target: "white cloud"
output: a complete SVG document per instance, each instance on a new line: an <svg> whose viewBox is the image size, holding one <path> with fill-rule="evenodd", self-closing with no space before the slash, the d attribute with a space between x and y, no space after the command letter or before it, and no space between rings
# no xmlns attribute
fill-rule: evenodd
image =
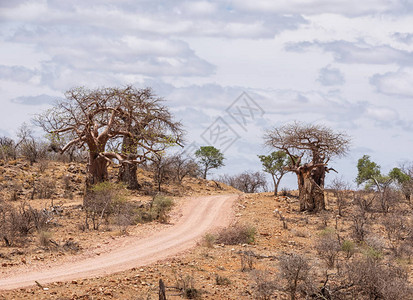
<svg viewBox="0 0 413 300"><path fill-rule="evenodd" d="M367 115L368 116L377 121L388 125L395 121L399 121L399 116L397 112L393 109L386 107L368 107L366 111Z"/></svg>
<svg viewBox="0 0 413 300"><path fill-rule="evenodd" d="M217 12L218 8L218 7L217 3L213 3L208 1L186 1L188 2L184 2L182 6L186 13L196 15L210 15Z"/></svg>
<svg viewBox="0 0 413 300"><path fill-rule="evenodd" d="M31 70L22 66L10 66L0 65L0 79L9 81L26 82L30 81L33 77L37 75L39 73L35 70Z"/></svg>
<svg viewBox="0 0 413 300"><path fill-rule="evenodd" d="M337 68L333 68L329 66L328 66L321 69L320 70L318 79L317 79L322 85L327 86L341 85L345 83L345 81L344 74Z"/></svg>
<svg viewBox="0 0 413 300"><path fill-rule="evenodd" d="M20 104L29 105L40 105L47 104L52 105L57 99L57 97L49 96L51 95L41 94L42 95L32 96L22 96L12 99L11 102Z"/></svg>
<svg viewBox="0 0 413 300"><path fill-rule="evenodd" d="M404 9L408 8L412 8L412 4L407 1L399 0L366 0L362 1L352 0L296 0L292 1L288 0L279 0L275 1L271 0L234 0L232 3L234 7L248 11L257 11L263 13L292 13L309 14L332 13L351 15L359 15L379 13L403 12Z"/></svg>
<svg viewBox="0 0 413 300"><path fill-rule="evenodd" d="M373 76L370 80L371 84L375 86L378 92L388 95L406 97L413 98L413 68L400 68L397 72L390 72L383 74L377 74Z"/></svg>
<svg viewBox="0 0 413 300"><path fill-rule="evenodd" d="M396 49L387 45L371 45L364 42L351 42L340 40L336 41L328 42L321 42L317 41L313 42L307 42L289 43L285 46L287 51L299 52L303 53L312 49L321 49L325 52L332 53L335 61L343 63L354 64L390 64L409 65L413 64L413 52Z"/></svg>

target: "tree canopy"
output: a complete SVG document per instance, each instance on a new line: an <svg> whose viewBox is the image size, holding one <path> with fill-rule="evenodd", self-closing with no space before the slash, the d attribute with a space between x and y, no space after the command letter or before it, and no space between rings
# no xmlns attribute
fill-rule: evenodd
<svg viewBox="0 0 413 300"><path fill-rule="evenodd" d="M207 174L210 169L219 168L223 166L224 166L224 156L220 151L220 150L212 146L202 146L195 152L195 156L198 158L199 162L203 168L203 178L206 179Z"/></svg>
<svg viewBox="0 0 413 300"><path fill-rule="evenodd" d="M260 155L258 156L261 162L263 167L263 171L270 174L273 180L274 188L274 195L277 195L278 187L282 177L288 172L287 168L290 162L288 157L286 153L282 151L275 151L267 155Z"/></svg>

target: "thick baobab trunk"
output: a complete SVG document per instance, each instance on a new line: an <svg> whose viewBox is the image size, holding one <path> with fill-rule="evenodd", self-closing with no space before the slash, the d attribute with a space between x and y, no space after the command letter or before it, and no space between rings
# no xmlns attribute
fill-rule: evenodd
<svg viewBox="0 0 413 300"><path fill-rule="evenodd" d="M303 166L298 168L296 172L298 181L300 208L301 211L306 211L315 212L326 209L325 208L324 192L323 190L324 186L325 170L324 166L320 167L312 168L307 166Z"/></svg>
<svg viewBox="0 0 413 300"><path fill-rule="evenodd" d="M102 182L107 180L108 178L107 166L108 162L105 158L101 157L96 153L91 152L89 156L88 168L87 170L86 189L88 189L95 184Z"/></svg>
<svg viewBox="0 0 413 300"><path fill-rule="evenodd" d="M128 189L137 190L138 190L142 187L141 186L138 182L137 177L137 166L136 164L126 163L122 163L119 170L119 180L127 185Z"/></svg>
<svg viewBox="0 0 413 300"><path fill-rule="evenodd" d="M125 184L126 184L129 189L136 190L141 188L141 187L137 180L137 167L136 163L131 163L134 159L134 155L137 151L137 146L133 142L130 137L126 136L123 138L122 149L122 153L127 154L127 160L130 162L123 162L119 170L118 179Z"/></svg>

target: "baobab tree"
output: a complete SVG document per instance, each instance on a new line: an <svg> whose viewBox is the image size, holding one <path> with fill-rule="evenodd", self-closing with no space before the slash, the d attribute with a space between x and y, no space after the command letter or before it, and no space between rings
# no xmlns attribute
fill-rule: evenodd
<svg viewBox="0 0 413 300"><path fill-rule="evenodd" d="M325 208L324 191L324 186L326 173L334 169L328 167L328 164L333 157L340 157L346 154L348 150L350 139L346 134L334 132L333 130L323 125L305 124L295 122L267 131L264 138L266 146L273 147L286 153L290 160L290 164L286 169L293 172L297 175L299 193L300 210L312 211L316 212Z"/></svg>
<svg viewBox="0 0 413 300"><path fill-rule="evenodd" d="M122 125L126 129L114 149L113 153L106 153L106 156L115 158L120 161L121 165L119 171L119 179L126 184L131 189L138 189L139 185L136 174L137 169L137 165L149 160L153 160L158 154L163 153L166 148L175 145L181 145L183 132L181 123L174 121L173 116L167 107L163 105L163 99L156 96L151 88L137 89L129 86L122 91L123 102L122 109L120 116ZM116 145L116 143L111 144Z"/></svg>
<svg viewBox="0 0 413 300"><path fill-rule="evenodd" d="M40 126L51 135L53 140L60 141L63 137L68 141L64 147L58 149L62 154L72 147L86 147L89 153L88 158L86 187L105 181L108 177L107 165L115 160L122 164L136 164L145 160L151 152L157 152L160 143L176 143L182 133L179 123L170 123L176 126L175 135L169 135L162 127L161 123L142 123L149 114L147 110L138 108L144 107L148 99L142 96L142 91L129 86L125 88L103 88L92 90L81 88L74 88L65 93L66 99L58 100L54 107L35 118L35 123ZM108 146L123 140L127 144L121 148ZM166 111L166 107L162 107L161 111ZM129 147L132 143L133 147Z"/></svg>

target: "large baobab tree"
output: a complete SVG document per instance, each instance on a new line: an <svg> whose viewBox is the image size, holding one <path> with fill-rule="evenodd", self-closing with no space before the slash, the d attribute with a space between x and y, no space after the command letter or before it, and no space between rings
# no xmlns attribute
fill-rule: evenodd
<svg viewBox="0 0 413 300"><path fill-rule="evenodd" d="M121 162L121 166L119 172L119 179L128 185L129 189L138 189L139 185L136 175L137 165L147 160L151 160L168 147L181 144L183 132L181 124L175 121L172 114L167 107L163 105L163 99L156 96L150 88L138 89L129 86L122 91L123 95L123 104L121 117L122 123L126 130L123 135L121 140L118 141L115 153L111 155L107 152L106 156L111 156Z"/></svg>
<svg viewBox="0 0 413 300"><path fill-rule="evenodd" d="M290 160L290 164L287 169L297 174L299 192L300 210L312 211L316 212L325 208L324 193L324 186L326 173L333 169L328 167L328 164L333 157L339 157L345 155L349 146L349 138L346 134L335 132L331 129L323 125L305 124L295 122L268 131L264 137L266 145L273 147L286 153Z"/></svg>
<svg viewBox="0 0 413 300"><path fill-rule="evenodd" d="M73 147L86 147L89 153L88 160L86 185L89 186L106 180L108 176L107 167L110 162L116 161L122 164L136 164L148 157L150 152L157 151L161 140L168 143L175 143L181 135L180 124L171 122L176 126L175 136L169 135L162 127L154 125L149 126L142 123L145 119L143 115L148 116L148 112L139 108L138 104L144 106L146 99L141 97L142 91L129 86L125 88L103 88L92 90L81 88L71 89L65 93L66 99L58 100L53 108L36 117L35 122L51 135L54 140L58 141L64 138L68 141L65 146L59 149L62 153ZM126 141L126 145L121 149L109 146L120 140ZM135 145L134 149L129 146L128 141ZM163 111L167 111L166 107L161 107ZM140 102L135 99L140 98Z"/></svg>

